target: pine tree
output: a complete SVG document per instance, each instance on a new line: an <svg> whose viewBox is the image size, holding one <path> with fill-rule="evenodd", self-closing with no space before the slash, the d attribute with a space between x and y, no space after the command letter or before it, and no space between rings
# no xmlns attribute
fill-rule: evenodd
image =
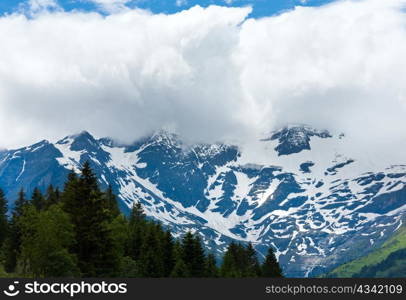
<svg viewBox="0 0 406 300"><path fill-rule="evenodd" d="M234 242L231 242L224 256L223 262L221 268L221 277L235 277L239 278L244 277L257 277L261 275L261 269L260 265L258 261L257 255L255 250L251 243L249 243L245 246L238 244Z"/></svg>
<svg viewBox="0 0 406 300"><path fill-rule="evenodd" d="M138 202L133 205L132 210L130 216L130 226L133 226L140 223L145 222L146 217L141 204L139 203L141 202Z"/></svg>
<svg viewBox="0 0 406 300"><path fill-rule="evenodd" d="M185 264L190 274L192 274L192 271L194 259L194 238L192 233L191 232L187 232L182 239L181 244L181 258L182 260Z"/></svg>
<svg viewBox="0 0 406 300"><path fill-rule="evenodd" d="M174 247L174 243L171 232L168 230L169 231L165 231L163 238L162 236L163 242L162 240L163 255L164 271L163 273L164 277L169 277L173 269L175 264Z"/></svg>
<svg viewBox="0 0 406 300"><path fill-rule="evenodd" d="M159 229L157 229L155 224L149 221L143 242L141 246L140 253L138 261L142 277L155 278L164 276L164 259L163 255L162 246L159 234Z"/></svg>
<svg viewBox="0 0 406 300"><path fill-rule="evenodd" d="M73 172L70 173L62 196L64 209L70 216L74 226L76 244L73 250L77 255L79 267L84 276L92 277L99 276L111 276L118 271L120 263L120 258L115 251L114 242L111 235L109 223L111 214L106 205L106 202L98 186L97 179L90 167L89 162L84 162L79 179Z"/></svg>
<svg viewBox="0 0 406 300"><path fill-rule="evenodd" d="M182 259L186 265L190 273L191 277L205 277L205 256L203 248L201 244L201 241L199 237L195 237L190 231L182 238Z"/></svg>
<svg viewBox="0 0 406 300"><path fill-rule="evenodd" d="M182 245L180 240L174 240L173 251L174 265L170 273L170 277L180 278L185 277L190 277L190 273L188 269L188 268L183 260L183 253Z"/></svg>
<svg viewBox="0 0 406 300"><path fill-rule="evenodd" d="M7 205L7 201L5 198L5 197L4 193L2 189L0 189L0 249L3 244L7 236L8 230L8 221L7 212L8 210Z"/></svg>
<svg viewBox="0 0 406 300"><path fill-rule="evenodd" d="M131 258L127 256L125 256L121 258L120 262L120 266L119 270L118 277L135 278L141 277L141 276L137 262L135 261Z"/></svg>
<svg viewBox="0 0 406 300"><path fill-rule="evenodd" d="M244 275L247 277L259 277L261 274L261 269L260 265L258 261L257 254L252 244L253 243L248 243L247 247L246 248L247 263L246 270Z"/></svg>
<svg viewBox="0 0 406 300"><path fill-rule="evenodd" d="M273 250L271 246L268 250L268 252L264 262L261 267L261 268L262 277L283 277L282 269L281 268L276 258Z"/></svg>
<svg viewBox="0 0 406 300"><path fill-rule="evenodd" d="M129 221L129 241L126 254L134 260L137 261L140 255L141 251L141 245L142 247L146 230L147 222L146 217L143 211L142 205L139 203L135 203L130 214Z"/></svg>
<svg viewBox="0 0 406 300"><path fill-rule="evenodd" d="M46 198L45 196L43 208L45 209L51 206L52 205L59 203L60 199L60 194L58 186L55 190L52 184L50 184L46 192ZM77 174L73 175L76 176L76 175Z"/></svg>
<svg viewBox="0 0 406 300"><path fill-rule="evenodd" d="M120 216L120 211L118 207L117 200L115 195L113 192L111 185L110 184L108 188L105 192L104 195L106 202L106 204L113 218L118 216L119 214Z"/></svg>
<svg viewBox="0 0 406 300"><path fill-rule="evenodd" d="M45 207L45 200L42 194L38 188L35 188L32 194L31 201L31 202L34 206L36 209L41 210Z"/></svg>
<svg viewBox="0 0 406 300"><path fill-rule="evenodd" d="M18 217L22 215L24 207L28 204L28 200L26 198L25 194L24 189L20 189L17 200L15 201L15 205L13 213L13 217L14 216Z"/></svg>
<svg viewBox="0 0 406 300"><path fill-rule="evenodd" d="M192 267L191 272L192 277L204 277L205 275L205 269L206 257L201 241L200 237L196 234L194 237L194 259Z"/></svg>
<svg viewBox="0 0 406 300"><path fill-rule="evenodd" d="M219 273L216 263L216 259L214 255L212 254L208 254L206 259L205 266L205 277L210 278L214 278L218 277Z"/></svg>
<svg viewBox="0 0 406 300"><path fill-rule="evenodd" d="M225 277L226 278L228 277L239 278L243 277L240 266L241 266L241 245L237 244L233 241L229 244L229 245L223 257L223 260L220 271L221 277Z"/></svg>
<svg viewBox="0 0 406 300"><path fill-rule="evenodd" d="M18 194L18 197L14 204L14 208L9 226L9 233L7 238L5 242L5 261L4 265L6 271L10 273L15 271L17 266L17 259L20 254L21 248L21 227L19 223L19 218L23 215L24 209L28 204L25 194L22 188Z"/></svg>
<svg viewBox="0 0 406 300"><path fill-rule="evenodd" d="M188 268L185 263L182 259L178 259L170 275L170 277L177 278L185 278L190 277L190 274Z"/></svg>
<svg viewBox="0 0 406 300"><path fill-rule="evenodd" d="M81 209L81 204L82 200L79 194L79 179L76 173L72 170L68 175L61 198L63 205L64 210L70 215L74 224L78 224L80 215L79 213ZM48 189L47 196L47 202L50 204L54 196L54 190L51 184Z"/></svg>
<svg viewBox="0 0 406 300"><path fill-rule="evenodd" d="M126 217L121 214L116 217L110 222L108 223L111 241L112 239L113 243L114 252L121 258L125 257L126 253L126 248L128 244L129 238L129 230L128 221Z"/></svg>

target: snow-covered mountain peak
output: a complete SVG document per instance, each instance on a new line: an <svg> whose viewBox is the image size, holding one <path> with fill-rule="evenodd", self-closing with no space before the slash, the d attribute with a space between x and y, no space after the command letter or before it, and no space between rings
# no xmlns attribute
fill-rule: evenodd
<svg viewBox="0 0 406 300"><path fill-rule="evenodd" d="M209 250L221 253L231 240L251 241L261 253L272 245L288 276L316 275L346 260L363 254L385 240L402 224L406 209L406 170L405 161L393 158L385 160L377 156L351 151L353 140L306 126L290 125L272 133L271 137L265 140L252 140L244 145L235 146L221 143L209 144L192 144L184 142L178 135L164 130L137 140L130 145L121 145L108 138L96 139L87 132L67 137L55 143L41 142L25 148L0 153L0 186L5 190L9 199L13 200L21 187L25 187L28 195L36 185L44 191L49 183L62 187L68 173L72 168L78 172L84 161L89 161L99 179L102 188L112 185L114 192L118 194L122 210L128 213L135 201L142 202L147 215L170 227L177 237L189 230L198 231ZM356 253L351 252L354 243L363 250Z"/></svg>
<svg viewBox="0 0 406 300"><path fill-rule="evenodd" d="M288 155L294 153L298 153L304 150L311 150L310 141L312 137L326 138L330 138L333 136L326 130L321 130L315 129L309 126L301 124L291 124L282 128L271 133L272 134L270 138L263 140L265 141L274 140L278 140L279 144L275 148L279 155Z"/></svg>

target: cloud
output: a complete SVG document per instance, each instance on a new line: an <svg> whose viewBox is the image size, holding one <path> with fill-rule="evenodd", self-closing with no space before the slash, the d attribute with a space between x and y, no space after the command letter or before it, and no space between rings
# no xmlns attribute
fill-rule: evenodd
<svg viewBox="0 0 406 300"><path fill-rule="evenodd" d="M338 132L343 131L362 140L395 141L406 136L405 116L406 104L406 59L406 19L402 9L404 0L366 0L361 1L341 1L321 7L300 7L277 16L258 19L247 19L251 9L211 6L207 8L195 7L173 15L155 14L137 9L121 10L105 17L97 13L41 11L31 18L18 14L0 17L0 146L15 147L46 138L53 139L86 129L99 136L111 136L126 143L161 127L174 128L189 139L211 141L225 139L237 140L255 136L289 122L304 123Z"/></svg>
<svg viewBox="0 0 406 300"><path fill-rule="evenodd" d="M175 5L179 7L182 6L186 5L187 4L187 0L176 0Z"/></svg>
<svg viewBox="0 0 406 300"><path fill-rule="evenodd" d="M0 18L0 37L3 42L0 52L0 140L3 146L12 147L44 138L56 138L69 133L86 129L100 136L111 136L128 142L159 127L176 127L188 137L210 138L215 133L221 135L234 129L236 124L232 107L238 107L240 95L237 72L233 64L231 55L239 37L239 25L250 11L250 8L234 8L210 7L206 9L196 7L174 15L153 15L143 10L132 10L104 17L97 13L62 12L41 14L31 19L19 14Z"/></svg>
<svg viewBox="0 0 406 300"><path fill-rule="evenodd" d="M297 7L295 10L276 17L246 21L241 29L238 62L241 68L241 83L248 99L251 99L257 108L257 119L264 124L267 117L276 126L289 122L306 123L335 130L344 131L361 139L406 138L405 118L406 90L403 80L406 74L406 61L402 53L406 53L406 19L402 8L406 1L393 0L385 1L366 0L368 1L341 1L319 8Z"/></svg>
<svg viewBox="0 0 406 300"><path fill-rule="evenodd" d="M109 13L116 13L121 12L128 9L129 8L125 5L130 2L132 1L130 0L87 0L85 1L91 2L95 4L103 11Z"/></svg>
<svg viewBox="0 0 406 300"><path fill-rule="evenodd" d="M31 15L37 14L42 12L55 11L61 11L62 9L56 0L28 0L28 1L20 3L19 8L20 13Z"/></svg>

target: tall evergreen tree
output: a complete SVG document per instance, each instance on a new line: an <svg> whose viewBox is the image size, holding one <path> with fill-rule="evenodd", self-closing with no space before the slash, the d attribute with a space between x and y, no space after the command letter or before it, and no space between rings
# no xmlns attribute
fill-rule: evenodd
<svg viewBox="0 0 406 300"><path fill-rule="evenodd" d="M130 226L141 223L141 222L145 222L146 217L141 204L142 203L138 202L133 205L130 216Z"/></svg>
<svg viewBox="0 0 406 300"><path fill-rule="evenodd" d="M120 259L114 251L114 241L110 233L111 228L107 225L111 215L109 211L102 193L99 188L96 177L91 169L89 162L84 162L80 177L77 177L72 171L69 175L62 197L65 211L69 214L73 223L76 241L74 251L77 255L79 267L84 276L94 277L97 276L110 276L119 270Z"/></svg>
<svg viewBox="0 0 406 300"><path fill-rule="evenodd" d="M82 201L79 194L79 179L76 173L72 170L68 175L67 180L65 183L63 192L61 198L63 205L64 210L71 215L72 220L75 225L79 222L79 213L81 209L81 203ZM51 184L48 189L47 196L47 201L50 202L54 194L54 190Z"/></svg>
<svg viewBox="0 0 406 300"><path fill-rule="evenodd" d="M190 277L190 274L189 269L183 260L183 251L181 242L178 240L174 242L173 250L173 254L175 263L173 268L170 274L170 277L179 278L183 278Z"/></svg>
<svg viewBox="0 0 406 300"><path fill-rule="evenodd" d="M135 203L130 214L129 223L129 241L127 249L127 255L136 261L140 255L146 230L147 222L146 217L143 211L143 209L140 203Z"/></svg>
<svg viewBox="0 0 406 300"><path fill-rule="evenodd" d="M141 275L144 277L153 277L155 278L164 276L164 259L163 255L162 246L159 234L160 234L159 229L152 223L148 223L147 230L141 246L139 259L138 260L140 268Z"/></svg>
<svg viewBox="0 0 406 300"><path fill-rule="evenodd" d="M240 268L241 262L240 264L241 258L241 245L238 244L233 241L228 245L228 247L223 257L223 260L220 271L221 277L234 277L236 278L243 277L243 275Z"/></svg>
<svg viewBox="0 0 406 300"><path fill-rule="evenodd" d="M113 244L112 252L115 253L116 257L118 260L118 265L114 267L111 273L111 276L130 277L138 277L139 275L138 265L136 263L131 257L126 256L127 250L127 246L130 238L129 232L128 219L124 215L120 214L109 222L108 227L109 225L110 239L113 241L112 246ZM128 272L127 276L124 272Z"/></svg>
<svg viewBox="0 0 406 300"><path fill-rule="evenodd" d="M174 247L174 243L171 232L168 230L169 231L165 231L163 238L162 236L163 242L162 240L164 270L163 274L165 277L169 277L174 267L175 263Z"/></svg>
<svg viewBox="0 0 406 300"><path fill-rule="evenodd" d="M2 189L0 189L0 249L3 244L7 236L8 230L8 219L7 214L8 208L4 193Z"/></svg>
<svg viewBox="0 0 406 300"><path fill-rule="evenodd" d="M247 265L246 270L244 275L247 277L259 277L261 274L261 269L257 256L257 254L251 242L246 246L246 253Z"/></svg>
<svg viewBox="0 0 406 300"><path fill-rule="evenodd" d="M28 200L26 198L25 193L23 188L21 188L18 194L18 197L15 203L13 214L13 216L19 217L20 216L23 214L23 210L26 205L28 204Z"/></svg>
<svg viewBox="0 0 406 300"><path fill-rule="evenodd" d="M19 222L19 218L23 215L24 209L28 204L28 202L25 196L25 192L22 188L18 194L18 197L14 204L14 208L11 219L9 227L9 233L7 238L5 242L5 261L4 265L7 272L15 272L17 265L17 259L20 253L21 249L21 227Z"/></svg>
<svg viewBox="0 0 406 300"><path fill-rule="evenodd" d="M31 202L37 210L42 210L45 206L45 199L42 194L38 188L35 188L33 191L31 198Z"/></svg>
<svg viewBox="0 0 406 300"><path fill-rule="evenodd" d="M209 253L207 256L205 264L205 277L210 278L214 278L219 276L219 271L217 267L216 259L214 255L214 254Z"/></svg>
<svg viewBox="0 0 406 300"><path fill-rule="evenodd" d="M205 277L205 261L206 257L202 246L200 238L198 236L194 236L190 231L182 238L182 258L188 269L191 277Z"/></svg>
<svg viewBox="0 0 406 300"><path fill-rule="evenodd" d="M52 205L59 203L60 199L60 194L59 189L57 186L54 190L53 184L49 185L48 189L47 189L45 198L43 208L47 208L51 206ZM76 174L74 173L75 175L72 176L76 176ZM72 175L71 173L70 175Z"/></svg>
<svg viewBox="0 0 406 300"><path fill-rule="evenodd" d="M205 269L206 257L202 244L200 237L196 234L194 237L194 250L193 248L194 256L194 260L192 266L191 273L192 277L203 277L207 274L205 274Z"/></svg>
<svg viewBox="0 0 406 300"><path fill-rule="evenodd" d="M113 218L118 216L119 214L120 216L120 211L118 207L117 200L117 199L114 193L113 192L111 185L110 184L108 188L105 192L104 195L106 202L106 204Z"/></svg>
<svg viewBox="0 0 406 300"><path fill-rule="evenodd" d="M262 277L283 277L283 273L281 268L277 260L273 250L272 247L269 247L267 255L261 267L261 268Z"/></svg>
<svg viewBox="0 0 406 300"><path fill-rule="evenodd" d="M185 278L190 277L190 274L188 268L185 263L182 259L178 259L170 275L170 277L177 278Z"/></svg>
<svg viewBox="0 0 406 300"><path fill-rule="evenodd" d="M223 262L221 268L221 276L224 277L257 277L261 275L261 270L260 265L258 261L256 252L251 243L247 244L246 246L232 242L231 242L224 256Z"/></svg>

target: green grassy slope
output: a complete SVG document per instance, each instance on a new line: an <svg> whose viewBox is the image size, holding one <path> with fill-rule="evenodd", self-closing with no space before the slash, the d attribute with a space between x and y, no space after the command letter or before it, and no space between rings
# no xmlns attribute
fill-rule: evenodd
<svg viewBox="0 0 406 300"><path fill-rule="evenodd" d="M354 275L353 277L372 278L383 278L398 277L402 277L402 278L406 277L406 248L392 252L386 259L381 262L377 264L372 265L363 267L359 273Z"/></svg>
<svg viewBox="0 0 406 300"><path fill-rule="evenodd" d="M405 227L400 228L397 233L384 243L383 245L366 256L349 262L345 264L338 267L332 271L327 274L326 277L337 277L342 278L351 277L355 274L360 272L363 267L377 264L383 261L392 253L396 251L401 249L406 248L406 225Z"/></svg>

